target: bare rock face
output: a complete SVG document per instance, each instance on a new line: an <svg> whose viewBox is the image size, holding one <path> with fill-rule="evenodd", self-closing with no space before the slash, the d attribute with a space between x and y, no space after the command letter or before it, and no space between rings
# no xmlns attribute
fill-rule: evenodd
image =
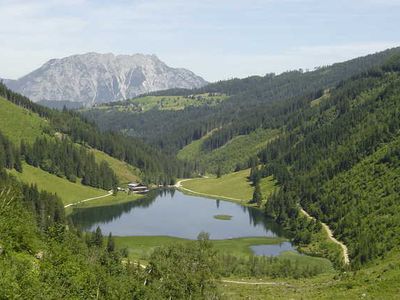
<svg viewBox="0 0 400 300"><path fill-rule="evenodd" d="M197 88L208 84L204 79L185 69L171 68L161 61L154 55L135 54L131 55L123 55L88 53L80 55L75 55L60 59L52 59L36 70L17 80L5 80L4 83L10 88L25 95L34 101L67 101L82 102L89 105L127 99L148 92L173 88Z"/></svg>

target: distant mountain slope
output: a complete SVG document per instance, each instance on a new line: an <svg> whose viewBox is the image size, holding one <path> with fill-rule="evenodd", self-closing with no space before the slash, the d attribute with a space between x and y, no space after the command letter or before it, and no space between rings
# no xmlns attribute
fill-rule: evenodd
<svg viewBox="0 0 400 300"><path fill-rule="evenodd" d="M88 53L80 55L75 55L59 59L52 59L36 70L17 80L4 80L5 84L10 88L28 97L34 101L74 101L89 104L102 103L126 99L145 93L173 88L184 88L188 89L202 87L207 83L204 79L185 69L169 67L154 55L145 55L141 54L125 55Z"/></svg>
<svg viewBox="0 0 400 300"><path fill-rule="evenodd" d="M15 148L21 148L33 153L28 147L19 147L21 142L37 147L46 143L43 139L38 142L39 138L46 137L48 141L53 144L58 139L60 146L68 146L72 143L78 144L83 147L74 147L78 149L84 149L88 157L89 151L94 154L95 161L90 162L93 164L106 162L114 171L121 183L125 183L139 177L146 183L162 184L173 183L173 178L189 175L191 167L189 165L185 166L169 156L137 139L126 137L120 134L111 132L101 133L95 125L81 118L79 114L71 111L58 111L49 109L32 102L27 98L6 88L4 84L0 84L0 133L4 134L14 144ZM53 155L52 151L46 151L42 149L34 152L38 159L42 160L39 155ZM60 165L60 171L65 173L65 166ZM75 158L70 152L66 157ZM58 164L60 159L56 158L53 162ZM92 172L89 174L96 174L99 172ZM33 157L32 162L37 159ZM70 170L74 172L74 168Z"/></svg>
<svg viewBox="0 0 400 300"><path fill-rule="evenodd" d="M226 94L228 98L215 105L204 104L197 106L189 106L182 110L177 111L167 110L151 110L140 112L128 108L133 104L129 102L121 103L127 107L109 105L108 109L96 108L84 112L85 116L95 121L101 129L121 131L133 136L139 137L168 151L175 152L194 141L203 137L214 129L219 128L205 139L202 145L204 152L209 152L221 147L237 136L250 134L259 128L268 129L274 129L283 126L287 121L288 112L296 110L311 98L315 99L323 95L324 91L333 88L341 82L366 71L380 66L391 56L400 52L400 48L394 48L385 51L320 68L310 72L293 71L284 73L279 75L269 74L263 77L255 76L243 79L234 79L210 84L202 88L193 90L180 90L176 89L153 93L152 96L177 98L205 94Z"/></svg>

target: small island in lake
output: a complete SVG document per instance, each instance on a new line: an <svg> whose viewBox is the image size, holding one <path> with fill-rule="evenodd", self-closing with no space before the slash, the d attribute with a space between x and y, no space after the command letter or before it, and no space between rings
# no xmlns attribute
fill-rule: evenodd
<svg viewBox="0 0 400 300"><path fill-rule="evenodd" d="M230 215L218 214L220 215L216 215L212 216L216 219L221 220L231 220L232 218L232 216Z"/></svg>

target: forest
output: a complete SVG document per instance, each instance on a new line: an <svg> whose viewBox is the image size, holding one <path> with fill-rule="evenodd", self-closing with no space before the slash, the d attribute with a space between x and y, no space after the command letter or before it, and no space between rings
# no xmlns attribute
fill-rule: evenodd
<svg viewBox="0 0 400 300"><path fill-rule="evenodd" d="M333 88L342 81L380 65L393 54L400 52L399 47L330 66L322 67L310 72L305 72L301 70L286 72L279 75L269 74L263 77L255 76L243 79L235 79L213 83L196 90L169 90L154 93L150 95L164 96L179 95L184 96L205 93L222 93L228 95L228 99L214 106L210 106L206 104L188 107L183 110L175 111L166 111L154 109L141 113L136 113L113 110L92 109L82 112L86 117L96 122L102 130L110 129L123 132L131 136L140 137L151 144L159 147L169 153L175 153L180 149L214 130L204 143L204 150L209 151L224 145L235 136L248 134L261 127L271 129L275 129L282 126L287 122L291 112L298 110L303 105L307 105L309 98L317 99L327 89Z"/></svg>
<svg viewBox="0 0 400 300"><path fill-rule="evenodd" d="M400 173L398 166L398 147L400 123L399 97L400 69L400 57L396 56L381 67L373 69L342 83L330 91L330 96L316 106L310 105L293 114L286 128L286 132L259 153L260 162L264 165L259 171L258 177L274 175L282 188L268 199L266 211L297 234L304 234L304 230L297 230L297 219L302 218L298 211L299 204L319 220L325 222L334 229L334 233L349 246L352 265L356 268L375 258L383 256L394 247L398 245L398 241L394 236L400 225L397 215L399 207L398 180Z"/></svg>
<svg viewBox="0 0 400 300"><path fill-rule="evenodd" d="M186 163L178 161L174 156L168 155L136 138L128 137L120 133L110 132L101 132L94 123L87 120L78 113L70 110L58 111L44 107L32 102L27 98L8 89L4 84L0 83L0 95L9 101L32 112L49 121L49 125L46 129L48 135L53 136L57 134L66 135L72 142L77 143L83 146L98 149L117 159L124 161L140 169L144 175L143 181L147 183L162 184L169 184L174 182L175 178L179 177L190 176L193 171L193 167L191 163ZM72 173L77 176L79 172L75 171L68 175L72 175ZM58 144L63 143L69 143L66 141L59 141Z"/></svg>

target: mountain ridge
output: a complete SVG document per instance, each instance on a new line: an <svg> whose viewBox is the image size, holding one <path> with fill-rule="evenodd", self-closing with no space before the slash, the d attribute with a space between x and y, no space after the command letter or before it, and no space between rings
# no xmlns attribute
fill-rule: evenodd
<svg viewBox="0 0 400 300"><path fill-rule="evenodd" d="M86 106L131 98L140 94L173 88L198 88L208 84L205 80L191 71L183 68L173 68L168 66L155 55L134 54L130 55L116 55L112 53L104 53L89 52L84 54L77 54L57 59L51 59L35 70L17 80L1 79L8 87L28 97L35 102L42 101L64 101L83 102Z"/></svg>

